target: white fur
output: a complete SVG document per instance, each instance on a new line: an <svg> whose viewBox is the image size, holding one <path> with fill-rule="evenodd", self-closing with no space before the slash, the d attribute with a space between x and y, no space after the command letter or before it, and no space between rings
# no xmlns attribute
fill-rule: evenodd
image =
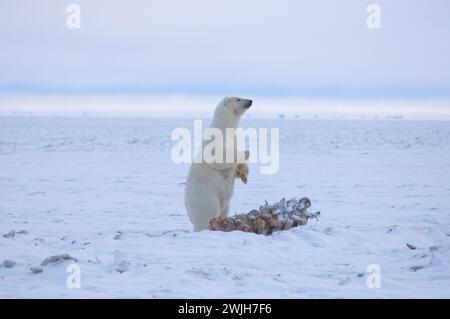
<svg viewBox="0 0 450 319"><path fill-rule="evenodd" d="M208 228L209 220L216 217L228 217L229 205L233 192L235 175L237 163L207 163L203 161L200 163L193 163L189 171L185 191L185 204L190 220L194 227L194 232ZM252 103L250 100L233 97L229 97L222 100L215 109L214 118L209 128L217 128L221 130L224 139L226 139L226 128L238 128L240 117L248 109L244 106ZM236 150L236 137L232 135L231 140L234 141L234 150ZM199 151L202 151L206 143L203 143L203 148ZM224 148L226 148L226 144L224 140Z"/></svg>

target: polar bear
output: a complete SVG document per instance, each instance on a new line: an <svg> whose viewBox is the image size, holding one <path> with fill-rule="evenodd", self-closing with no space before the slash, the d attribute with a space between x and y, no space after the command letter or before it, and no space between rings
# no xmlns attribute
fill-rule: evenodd
<svg viewBox="0 0 450 319"><path fill-rule="evenodd" d="M227 128L237 129L241 117L244 113L252 104L252 100L235 97L225 97L216 107L210 129L218 129L222 133L223 139L224 154L230 147L229 141L233 144L232 151L235 159L218 162L209 162L204 159L192 163L187 179L185 191L185 205L190 220L194 227L194 231L200 231L208 228L209 220L216 217L228 217L230 201L233 193L234 185L234 178L240 178L245 183L247 183L248 171L248 166L244 161L248 159L249 155L248 151L244 152L237 150L237 146L235 133ZM205 139L203 145L198 152L205 151Z"/></svg>

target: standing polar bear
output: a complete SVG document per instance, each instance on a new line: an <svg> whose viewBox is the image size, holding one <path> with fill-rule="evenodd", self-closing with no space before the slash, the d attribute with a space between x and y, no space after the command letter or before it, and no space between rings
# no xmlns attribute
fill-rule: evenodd
<svg viewBox="0 0 450 319"><path fill-rule="evenodd" d="M204 144L205 138L204 136L202 145L196 158L189 171L185 191L185 205L190 220L194 227L194 231L200 231L208 228L209 220L216 217L228 217L230 201L233 193L234 183L234 179L239 176L244 183L247 183L248 171L248 166L244 161L248 159L249 155L248 151L244 152L237 150L237 144L235 130L238 126L241 117L244 113L252 104L252 100L235 97L226 97L217 105L212 122L208 130L212 131L217 130L223 138L222 143L215 144L223 147L221 156L223 160L209 160L202 157L209 146ZM232 161L226 157L227 151L232 152ZM220 151L216 149L214 152Z"/></svg>

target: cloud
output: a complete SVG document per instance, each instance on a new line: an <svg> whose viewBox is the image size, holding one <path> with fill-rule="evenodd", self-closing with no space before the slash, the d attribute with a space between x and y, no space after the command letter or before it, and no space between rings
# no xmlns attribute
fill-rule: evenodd
<svg viewBox="0 0 450 319"><path fill-rule="evenodd" d="M166 1L128 1L80 0L82 27L78 31L66 28L66 7L72 1L1 1L0 8L0 70L0 86L5 91L16 88L64 88L68 89L87 88L160 88L165 90L206 91L230 86L235 90L269 90L273 88L310 88L320 91L329 87L353 90L384 87L447 91L450 86L450 41L450 21L447 16L450 6L447 1L378 1L382 10L382 29L372 30L366 27L366 6L373 1L334 1L330 0L308 1L271 1L263 0L241 1L172 0Z"/></svg>

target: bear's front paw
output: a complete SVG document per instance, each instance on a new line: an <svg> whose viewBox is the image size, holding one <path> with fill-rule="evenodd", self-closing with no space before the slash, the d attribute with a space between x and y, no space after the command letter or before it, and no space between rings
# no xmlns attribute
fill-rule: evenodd
<svg viewBox="0 0 450 319"><path fill-rule="evenodd" d="M244 184L246 184L248 180L249 170L248 165L245 163L241 163L237 165L236 174L236 178L240 178Z"/></svg>

